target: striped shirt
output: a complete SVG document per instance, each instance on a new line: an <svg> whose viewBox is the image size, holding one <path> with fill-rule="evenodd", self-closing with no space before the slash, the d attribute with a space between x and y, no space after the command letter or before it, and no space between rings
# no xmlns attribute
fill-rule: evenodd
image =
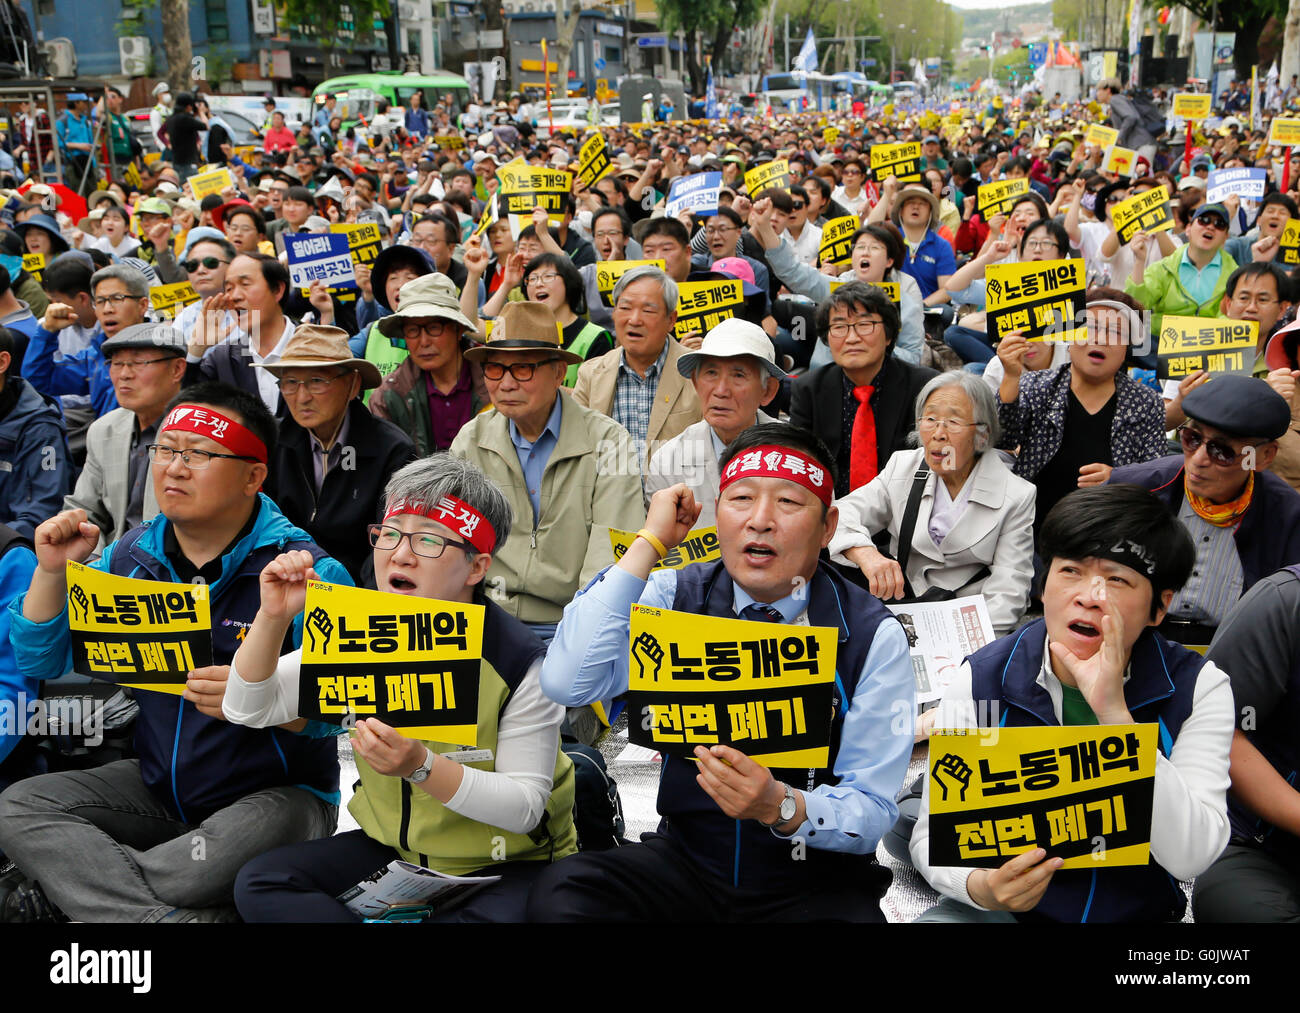
<svg viewBox="0 0 1300 1013"><path fill-rule="evenodd" d="M1173 599L1169 613L1170 617L1179 620L1189 620L1217 627L1242 595L1244 578L1235 540L1235 527L1220 527L1203 520L1191 507L1188 501L1184 500L1177 515L1192 538L1196 549L1196 558L1191 577Z"/></svg>

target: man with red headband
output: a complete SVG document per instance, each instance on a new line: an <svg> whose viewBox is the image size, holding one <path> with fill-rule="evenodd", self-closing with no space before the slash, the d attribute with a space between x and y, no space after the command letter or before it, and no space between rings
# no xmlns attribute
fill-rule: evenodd
<svg viewBox="0 0 1300 1013"><path fill-rule="evenodd" d="M335 742L299 736L289 729L252 729L225 723L221 713L229 663L259 610L258 573L283 550L308 553L322 579L351 585L347 571L287 520L261 490L276 432L274 421L258 397L216 382L190 386L166 411L148 455L159 515L110 544L91 566L114 575L211 587L213 665L190 672L183 696L140 690L135 740L138 757L83 771L48 774L16 783L0 797L0 848L30 880L8 898L2 916L14 920L50 920L60 911L77 921L213 921L234 919L232 885L245 861L278 845L329 835L336 826L339 772ZM39 680L60 677L72 667L64 564L89 558L100 532L80 509L62 512L39 526L34 537L38 564L27 592L9 606L10 638L19 670Z"/></svg>
<svg viewBox="0 0 1300 1013"><path fill-rule="evenodd" d="M361 783L348 808L361 828L326 839L285 846L250 862L239 875L235 898L246 921L359 921L359 917L336 898L351 886L397 859L453 875L494 874L502 879L436 921L521 921L530 882L551 862L576 851L573 766L558 744L564 709L542 694L538 677L545 648L533 633L483 592L493 552L511 533L512 511L507 497L476 466L446 454L435 454L405 466L388 480L383 522L369 526L377 588L391 594L482 605L486 609L479 683L479 719L473 754L452 744L408 738L375 717L357 721L352 743ZM305 604L305 581L315 576L309 555L300 551L282 554L262 572L262 609L234 660L224 707L229 720L265 727L298 718L301 652L281 655L285 632Z"/></svg>
<svg viewBox="0 0 1300 1013"><path fill-rule="evenodd" d="M568 606L542 667L542 687L551 698L572 707L625 693L629 682L629 611L633 603L705 615L835 628L838 641L829 764L821 769L767 769L726 744L696 748L694 761L664 755L658 801L662 822L642 843L576 856L542 872L529 898L529 916L536 920L744 922L809 920L884 921L878 903L891 878L872 858L878 841L898 816L895 802L913 746L914 682L904 630L878 600L843 579L818 557L836 530L833 463L823 443L804 429L769 422L746 429L729 445L721 460L717 523L722 560L675 569L650 570L691 531L701 508L684 483L659 491L651 500L646 525L619 562L608 569Z"/></svg>

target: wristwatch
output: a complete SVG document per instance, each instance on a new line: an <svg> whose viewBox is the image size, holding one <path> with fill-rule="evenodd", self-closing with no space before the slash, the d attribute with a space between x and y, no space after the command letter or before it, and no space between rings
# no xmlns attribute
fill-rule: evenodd
<svg viewBox="0 0 1300 1013"><path fill-rule="evenodd" d="M409 775L403 776L403 780L410 784L417 785L422 783L426 780L430 773L436 757L430 748L426 747L426 755L423 763L418 767Z"/></svg>
<svg viewBox="0 0 1300 1013"><path fill-rule="evenodd" d="M794 790L789 784L783 784L784 792L784 797L779 807L779 814L777 819L770 823L763 823L767 827L772 828L789 822L794 818L797 810L797 803Z"/></svg>

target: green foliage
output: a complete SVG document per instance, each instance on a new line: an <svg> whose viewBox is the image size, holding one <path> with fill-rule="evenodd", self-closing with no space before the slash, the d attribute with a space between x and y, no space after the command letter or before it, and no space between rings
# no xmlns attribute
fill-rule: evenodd
<svg viewBox="0 0 1300 1013"><path fill-rule="evenodd" d="M374 20L388 17L392 8L388 0L281 0L278 6L280 24L289 26L304 36L310 37L324 49L339 47L347 48L357 42L370 40L374 35Z"/></svg>

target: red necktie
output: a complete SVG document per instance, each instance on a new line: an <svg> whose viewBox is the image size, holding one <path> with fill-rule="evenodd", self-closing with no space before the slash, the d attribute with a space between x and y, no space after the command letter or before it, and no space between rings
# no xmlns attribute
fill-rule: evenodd
<svg viewBox="0 0 1300 1013"><path fill-rule="evenodd" d="M874 413L869 401L874 391L872 384L854 387L853 395L859 402L859 407L855 416L851 434L850 461L850 491L871 481L878 473L878 453Z"/></svg>

